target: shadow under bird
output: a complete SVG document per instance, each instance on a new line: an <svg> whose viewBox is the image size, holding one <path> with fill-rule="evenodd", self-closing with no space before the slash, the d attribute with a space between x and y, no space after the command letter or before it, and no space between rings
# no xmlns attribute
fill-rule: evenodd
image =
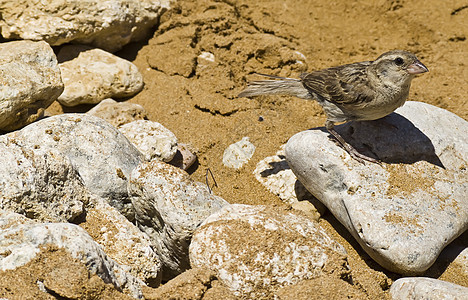
<svg viewBox="0 0 468 300"><path fill-rule="evenodd" d="M344 139L334 128L335 123L353 121L377 120L386 116L405 103L408 96L412 79L418 74L428 72L428 68L418 60L414 54L404 50L394 50L382 54L374 61L359 62L301 74L299 79L260 74L273 79L250 82L245 90L240 93L238 97L252 97L262 95L289 95L308 100L315 100L322 106L327 118L325 125L326 128L352 157L362 163L366 161L376 163L380 161L360 153Z"/></svg>

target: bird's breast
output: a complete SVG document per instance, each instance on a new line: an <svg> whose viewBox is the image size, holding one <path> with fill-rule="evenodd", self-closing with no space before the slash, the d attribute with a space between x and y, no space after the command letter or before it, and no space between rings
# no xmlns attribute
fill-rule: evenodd
<svg viewBox="0 0 468 300"><path fill-rule="evenodd" d="M404 104L408 96L409 92L409 88L400 89L396 89L384 89L380 92L376 92L373 100L369 102L365 103L360 107L356 107L355 112L356 120L374 120L382 118L388 115Z"/></svg>

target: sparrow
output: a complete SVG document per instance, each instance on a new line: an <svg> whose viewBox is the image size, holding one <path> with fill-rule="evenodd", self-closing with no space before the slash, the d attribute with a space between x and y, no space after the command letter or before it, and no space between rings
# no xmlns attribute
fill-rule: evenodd
<svg viewBox="0 0 468 300"><path fill-rule="evenodd" d="M344 139L334 128L335 123L339 123L351 121L363 121L380 119L386 116L404 104L409 94L411 82L417 74L428 72L428 68L418 60L414 54L404 50L394 50L382 54L373 61L358 62L301 74L299 79L260 74L273 79L250 82L247 88L240 93L238 97L252 97L262 95L289 95L308 100L315 100L322 106L327 118L325 125L326 129L353 158L362 163L367 161L379 164L379 160L367 156L361 153L348 143Z"/></svg>

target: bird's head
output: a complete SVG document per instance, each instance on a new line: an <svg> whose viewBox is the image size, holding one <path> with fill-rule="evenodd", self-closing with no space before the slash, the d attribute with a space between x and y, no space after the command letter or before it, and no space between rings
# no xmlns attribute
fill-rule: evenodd
<svg viewBox="0 0 468 300"><path fill-rule="evenodd" d="M409 85L412 79L418 74L428 72L427 67L417 59L417 58L413 53L401 50L394 50L385 53L380 56L374 61L373 61L369 67L372 72L385 84L396 85L400 86L403 85Z"/></svg>

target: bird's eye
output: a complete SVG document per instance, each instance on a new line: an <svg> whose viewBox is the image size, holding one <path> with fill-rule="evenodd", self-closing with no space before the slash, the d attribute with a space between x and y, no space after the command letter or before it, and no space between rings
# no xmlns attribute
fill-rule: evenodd
<svg viewBox="0 0 468 300"><path fill-rule="evenodd" d="M402 58L400 57L396 57L394 61L396 65L401 66L404 62Z"/></svg>

